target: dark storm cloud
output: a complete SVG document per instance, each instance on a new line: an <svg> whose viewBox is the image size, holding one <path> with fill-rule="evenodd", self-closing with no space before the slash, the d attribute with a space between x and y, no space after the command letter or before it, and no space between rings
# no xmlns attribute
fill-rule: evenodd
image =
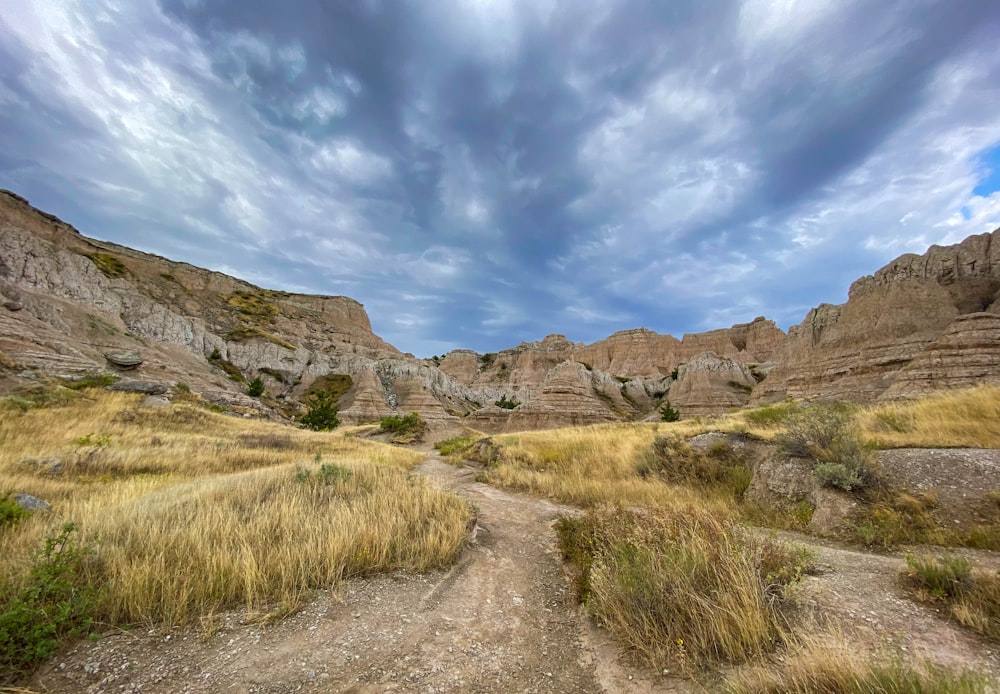
<svg viewBox="0 0 1000 694"><path fill-rule="evenodd" d="M638 2L414 2L367 0L358 2L149 0L116 7L102 0L71 0L0 10L0 182L81 226L85 232L233 273L267 286L355 296L366 304L377 332L406 350L428 355L461 346L487 352L557 331L587 341L638 325L679 334L767 315L788 326L820 301L843 301L849 282L899 254L985 230L1000 217L1000 196L976 186L991 176L987 153L1000 142L998 8L976 0L903 2Z"/></svg>

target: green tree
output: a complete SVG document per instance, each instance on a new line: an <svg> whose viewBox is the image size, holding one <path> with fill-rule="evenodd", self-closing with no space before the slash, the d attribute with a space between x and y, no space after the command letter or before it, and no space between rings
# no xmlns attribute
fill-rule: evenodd
<svg viewBox="0 0 1000 694"><path fill-rule="evenodd" d="M264 384L261 378L257 376L248 383L248 394L252 397L260 397L264 392Z"/></svg>
<svg viewBox="0 0 1000 694"><path fill-rule="evenodd" d="M309 411L301 417L300 422L301 427L317 431L332 430L341 423L337 416L339 410L335 398L324 390L320 390L315 393L309 402Z"/></svg>
<svg viewBox="0 0 1000 694"><path fill-rule="evenodd" d="M670 405L669 400L665 400L658 410L662 421L667 422L675 422L680 420L680 414L678 410Z"/></svg>

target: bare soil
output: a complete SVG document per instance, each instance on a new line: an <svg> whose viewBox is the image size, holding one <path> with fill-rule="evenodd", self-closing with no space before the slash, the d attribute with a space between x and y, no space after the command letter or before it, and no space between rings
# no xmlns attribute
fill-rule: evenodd
<svg viewBox="0 0 1000 694"><path fill-rule="evenodd" d="M303 610L275 624L250 619L242 612L220 614L184 629L112 631L94 641L81 641L56 658L35 677L31 688L45 692L672 692L700 691L699 685L651 672L631 663L606 632L592 625L573 599L551 526L560 515L579 512L541 500L505 492L475 481L476 467L450 467L433 451L418 471L476 505L479 523L458 562L450 570L420 575L398 574L348 580L335 590L319 593ZM806 578L799 591L804 620L822 630L834 625L858 639L859 649L887 643L905 655L923 655L948 666L971 667L1000 676L998 649L906 597L895 581L904 564L903 554L876 555L818 542L810 536L787 534L787 538L813 547L821 573ZM994 552L969 553L980 566L1000 569L1000 558Z"/></svg>

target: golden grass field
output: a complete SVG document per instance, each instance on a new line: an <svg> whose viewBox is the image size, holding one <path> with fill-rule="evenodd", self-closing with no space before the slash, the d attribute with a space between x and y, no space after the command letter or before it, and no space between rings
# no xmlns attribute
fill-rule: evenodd
<svg viewBox="0 0 1000 694"><path fill-rule="evenodd" d="M186 403L162 409L138 408L138 397L93 390L65 405L19 411L13 408L0 409L0 490L25 492L50 502L53 512L36 514L5 529L0 578L7 586L21 582L45 538L55 536L65 521L78 523L80 543L96 550L88 566L91 582L102 585L97 612L98 619L114 623L181 623L223 609L241 605L249 613L295 609L312 589L334 585L346 575L401 569L418 571L449 564L463 545L472 510L456 497L431 487L422 477L407 472L424 458L419 453L349 436L350 430L322 434L219 414ZM52 456L65 462L61 474L50 477L19 460Z"/></svg>

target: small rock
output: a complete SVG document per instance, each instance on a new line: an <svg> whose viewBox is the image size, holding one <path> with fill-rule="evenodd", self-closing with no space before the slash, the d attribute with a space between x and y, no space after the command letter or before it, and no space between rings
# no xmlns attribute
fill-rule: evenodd
<svg viewBox="0 0 1000 694"><path fill-rule="evenodd" d="M16 312L21 310L24 308L24 304L20 301L15 301L12 300L4 302L3 304L6 309L12 312Z"/></svg>
<svg viewBox="0 0 1000 694"><path fill-rule="evenodd" d="M162 408L169 407L171 403L169 399L165 397L157 395L148 395L143 400L141 404L142 407L155 408Z"/></svg>
<svg viewBox="0 0 1000 694"><path fill-rule="evenodd" d="M124 379L107 387L108 390L124 392L139 393L143 393L149 395L162 395L168 393L168 387L163 383L155 381L151 381L132 379Z"/></svg>
<svg viewBox="0 0 1000 694"><path fill-rule="evenodd" d="M14 501L23 509L30 511L50 511L52 506L43 500L25 493L19 493L14 495Z"/></svg>
<svg viewBox="0 0 1000 694"><path fill-rule="evenodd" d="M17 465L28 469L34 473L49 476L57 476L61 474L63 470L64 464L61 459L53 457L26 457L18 461Z"/></svg>

